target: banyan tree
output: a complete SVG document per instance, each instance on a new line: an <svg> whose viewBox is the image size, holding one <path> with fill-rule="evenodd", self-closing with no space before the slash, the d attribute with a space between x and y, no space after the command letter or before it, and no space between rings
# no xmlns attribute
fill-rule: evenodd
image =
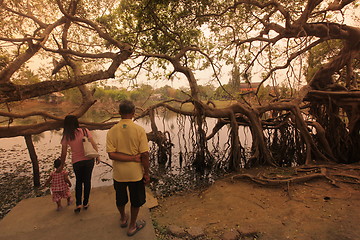
<svg viewBox="0 0 360 240"><path fill-rule="evenodd" d="M138 117L150 116L152 130L148 138L157 145L160 154L167 158L171 157L171 146L167 132L158 130L154 118L155 111L162 109L173 112L190 122L192 148L186 156L191 165L200 172L215 166L220 160L225 168L232 171L242 168L260 165L281 166L294 166L321 162L352 163L360 160L360 92L357 87L359 72L360 35L358 1L346 0L311 0L303 1L267 0L221 1L158 0L115 1L59 0L27 1L0 0L0 101L2 105L0 137L29 136L61 127L63 116L34 109L24 112L13 112L11 103L77 87L83 96L79 100L79 106L72 114L82 117L96 101L90 83L115 78L124 83L140 77L168 81L186 80L190 89L185 100L173 99L155 104L139 112ZM221 108L211 99L202 99L199 84L200 74L205 74L207 82L223 90L231 104ZM222 128L227 128L229 149L221 157L207 146ZM244 147L239 136L242 127L248 128L251 134L251 148ZM91 129L109 129L115 122L81 122ZM41 116L36 123L16 125L14 119ZM250 85L255 82L261 83L254 89L240 92L237 88L242 81ZM210 130L206 124L208 118L217 119L215 126ZM286 95L280 94L281 85L289 91ZM183 108L183 104L191 104L192 108ZM28 70L34 64L39 66L34 70Z"/></svg>

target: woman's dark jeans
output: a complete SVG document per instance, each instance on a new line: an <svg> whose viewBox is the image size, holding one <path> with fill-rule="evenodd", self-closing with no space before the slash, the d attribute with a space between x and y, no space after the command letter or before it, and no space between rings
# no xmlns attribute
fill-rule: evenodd
<svg viewBox="0 0 360 240"><path fill-rule="evenodd" d="M73 168L75 173L76 179L75 191L76 201L76 206L83 205L87 205L89 201L89 197L91 188L91 179L92 173L94 166L94 159L90 160L85 160L77 162L73 164ZM84 191L83 202L82 199L82 190L84 184Z"/></svg>

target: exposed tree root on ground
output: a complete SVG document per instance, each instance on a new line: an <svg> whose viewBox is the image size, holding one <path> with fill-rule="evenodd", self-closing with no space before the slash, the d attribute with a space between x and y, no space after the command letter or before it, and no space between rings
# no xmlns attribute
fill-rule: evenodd
<svg viewBox="0 0 360 240"><path fill-rule="evenodd" d="M347 183L352 184L360 184L360 164L354 164L348 165L338 164L334 165L333 164L329 165L311 165L303 166L292 168L276 168L272 171L265 174L260 172L256 175L250 174L238 174L233 176L231 180L249 179L254 182L262 185L269 186L273 186L292 183L300 183L305 182L316 179L327 179L334 186L338 187L337 182Z"/></svg>

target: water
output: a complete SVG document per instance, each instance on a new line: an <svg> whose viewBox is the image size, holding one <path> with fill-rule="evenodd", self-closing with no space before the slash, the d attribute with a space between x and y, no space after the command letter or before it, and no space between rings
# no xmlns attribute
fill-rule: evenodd
<svg viewBox="0 0 360 240"><path fill-rule="evenodd" d="M26 145L24 137L16 137L14 138L6 138L0 139L0 161L2 162L1 171L4 172L13 172L17 169L21 168L20 175L32 175L32 169L31 160ZM53 165L53 160L60 156L61 150L61 145L60 143L62 135L62 131L48 131L34 137L34 145L39 161L40 171L42 175L41 177L45 178L48 173L53 170L52 163ZM110 167L102 163L95 166L93 173L93 181L92 183L94 187L105 186L113 183L110 181L112 172ZM100 130L91 131L99 147L99 151L102 161L106 162L111 165L111 161L109 160L105 151L105 147L106 131ZM74 182L72 171L70 155L68 154L66 162L67 168L71 174L71 180L73 184Z"/></svg>
<svg viewBox="0 0 360 240"><path fill-rule="evenodd" d="M17 171L21 175L32 175L32 167L30 157L28 153L24 137L15 137L13 138L6 138L0 139L0 154L1 168L0 172L12 172ZM157 128L161 131L168 131L171 141L174 145L172 149L172 166L176 169L180 168L178 159L179 152L191 151L193 147L192 134L190 130L190 123L189 118L178 118L173 115L164 117L156 117ZM60 139L61 141L62 131L54 131L45 132L39 135L33 136L34 145L39 161L41 178L46 179L47 174L53 170L52 165L54 159L60 156L61 150ZM106 151L106 136L107 130L95 130L91 132L98 147L101 160L107 164L101 163L95 166L93 173L93 179L92 183L93 187L112 185L112 169L107 165L111 165L111 161L108 157ZM220 151L227 148L228 134L228 128L226 125L213 139L209 141L209 151L215 148ZM247 128L240 128L239 133L242 145L245 146L251 143L251 135ZM151 131L150 123L148 119L140 119L135 122L144 127L146 133ZM207 135L211 133L213 127L216 123L216 119L207 119ZM72 171L70 155L69 153L66 161L72 183L74 183L74 177Z"/></svg>

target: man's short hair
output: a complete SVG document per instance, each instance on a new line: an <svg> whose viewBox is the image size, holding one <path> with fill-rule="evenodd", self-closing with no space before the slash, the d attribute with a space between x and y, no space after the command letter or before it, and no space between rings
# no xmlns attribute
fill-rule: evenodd
<svg viewBox="0 0 360 240"><path fill-rule="evenodd" d="M133 102L129 100L122 100L119 105L119 111L120 115L125 114L131 114L135 112L135 106Z"/></svg>

